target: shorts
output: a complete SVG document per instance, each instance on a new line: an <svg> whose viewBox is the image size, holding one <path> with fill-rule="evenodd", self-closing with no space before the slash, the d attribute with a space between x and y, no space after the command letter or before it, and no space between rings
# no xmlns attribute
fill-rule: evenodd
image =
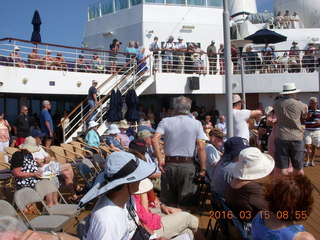
<svg viewBox="0 0 320 240"><path fill-rule="evenodd" d="M293 168L297 170L301 170L303 168L304 156L304 140L292 141L283 140L276 138L275 141L275 165L277 168L284 169L289 168L289 161L291 161Z"/></svg>
<svg viewBox="0 0 320 240"><path fill-rule="evenodd" d="M117 57L111 56L109 56L109 59L110 63L116 63L117 61Z"/></svg>
<svg viewBox="0 0 320 240"><path fill-rule="evenodd" d="M309 130L305 130L304 133L304 141L305 145L311 145L311 144L316 147L319 147L320 145L320 130L310 131Z"/></svg>
<svg viewBox="0 0 320 240"><path fill-rule="evenodd" d="M173 62L173 55L165 55L163 59L163 62L172 64Z"/></svg>

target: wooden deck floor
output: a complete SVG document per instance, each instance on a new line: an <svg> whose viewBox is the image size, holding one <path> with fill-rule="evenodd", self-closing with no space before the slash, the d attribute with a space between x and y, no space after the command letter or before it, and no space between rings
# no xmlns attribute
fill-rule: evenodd
<svg viewBox="0 0 320 240"><path fill-rule="evenodd" d="M320 179L320 158L316 162L317 167L310 167L304 168L305 174L309 177L312 182L314 187L314 191L313 195L314 197L314 201L313 210L309 218L305 221L299 223L304 225L307 231L313 234L316 239L320 239ZM193 209L192 213L199 217L200 223L199 227L204 233L208 223L209 219L210 204L209 199L206 203L202 216L199 215L199 208ZM12 203L12 201L14 190L11 188L6 188L4 192L4 187L1 187L0 192L0 199L4 199ZM94 204L90 204L86 211L82 212L78 219L83 219L89 214L91 209L93 208ZM62 188L63 195L68 198L67 188ZM76 228L72 228L69 232L71 234L76 234ZM70 228L75 222L74 220L70 225L66 226L65 230ZM225 240L223 236L219 234L217 239ZM207 238L210 239L211 235L211 230ZM214 219L212 222L214 226Z"/></svg>

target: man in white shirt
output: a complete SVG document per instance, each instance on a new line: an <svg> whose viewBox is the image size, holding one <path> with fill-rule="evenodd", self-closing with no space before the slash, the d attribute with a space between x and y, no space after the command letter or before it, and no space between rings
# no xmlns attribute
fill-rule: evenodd
<svg viewBox="0 0 320 240"><path fill-rule="evenodd" d="M136 223L140 222L134 209L135 203L131 195L138 191L140 181L146 178L155 172L155 167L134 156L135 155L125 152L112 152L106 160L104 172L100 173L97 177L94 185L86 195L82 198L79 206L81 207L88 202L101 195L103 196L98 201L95 206L88 221L86 228L87 230L84 237L85 240L124 240L131 239L134 233L137 229ZM135 216L134 219L130 216Z"/></svg>
<svg viewBox="0 0 320 240"><path fill-rule="evenodd" d="M208 142L205 149L206 151L206 161L207 175L210 179L211 180L212 178L213 170L215 166L218 162L220 160L221 154L220 150L223 144L223 139L225 136L221 130L214 128L209 133L209 144Z"/></svg>
<svg viewBox="0 0 320 240"><path fill-rule="evenodd" d="M174 53L175 57L175 63L176 65L174 66L176 74L177 73L181 73L183 68L185 55L184 55L187 49L187 47L185 43L183 43L183 39L180 35L178 38L178 42L175 44L175 48L176 52Z"/></svg>
<svg viewBox="0 0 320 240"><path fill-rule="evenodd" d="M165 53L163 60L166 72L172 72L173 62L173 51L175 50L175 46L173 42L174 41L174 37L173 36L169 36L168 42L164 43L162 50L166 52Z"/></svg>
<svg viewBox="0 0 320 240"><path fill-rule="evenodd" d="M242 100L239 95L235 94L234 94L232 99L233 103L233 122L234 122L233 126L234 136L236 137L240 137L246 139L249 143L249 138L250 136L248 122L249 118L258 117L256 116L261 116L262 114L261 110L252 110L242 109Z"/></svg>

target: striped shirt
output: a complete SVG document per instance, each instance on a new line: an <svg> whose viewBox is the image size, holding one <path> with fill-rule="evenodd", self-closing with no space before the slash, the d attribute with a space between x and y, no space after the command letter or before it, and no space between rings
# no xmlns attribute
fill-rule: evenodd
<svg viewBox="0 0 320 240"><path fill-rule="evenodd" d="M305 125L305 129L309 131L311 131L320 130L320 124L316 122L320 120L320 109L311 109L309 108L308 112L308 116L306 120L303 124Z"/></svg>

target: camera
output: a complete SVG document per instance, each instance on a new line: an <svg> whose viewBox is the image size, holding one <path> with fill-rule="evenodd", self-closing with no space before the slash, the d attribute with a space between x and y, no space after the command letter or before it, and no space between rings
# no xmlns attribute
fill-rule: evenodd
<svg viewBox="0 0 320 240"><path fill-rule="evenodd" d="M119 42L119 45L122 45L122 42Z"/></svg>

